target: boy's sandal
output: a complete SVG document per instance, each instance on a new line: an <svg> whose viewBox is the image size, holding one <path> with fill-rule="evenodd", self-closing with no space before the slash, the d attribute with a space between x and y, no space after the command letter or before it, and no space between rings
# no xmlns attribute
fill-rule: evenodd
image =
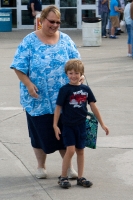
<svg viewBox="0 0 133 200"><path fill-rule="evenodd" d="M67 188L71 187L71 185L69 181L68 182L68 177L61 177L60 175L58 183L62 188Z"/></svg>
<svg viewBox="0 0 133 200"><path fill-rule="evenodd" d="M79 185L85 187L90 187L94 184L93 183L87 180L83 177L79 178L77 180L77 185Z"/></svg>

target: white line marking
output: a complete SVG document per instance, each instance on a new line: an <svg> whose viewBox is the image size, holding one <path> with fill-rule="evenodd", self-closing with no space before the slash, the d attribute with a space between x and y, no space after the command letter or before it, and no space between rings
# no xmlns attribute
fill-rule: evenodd
<svg viewBox="0 0 133 200"><path fill-rule="evenodd" d="M11 110L23 110L23 108L21 107L0 107L0 110L8 110L6 111Z"/></svg>

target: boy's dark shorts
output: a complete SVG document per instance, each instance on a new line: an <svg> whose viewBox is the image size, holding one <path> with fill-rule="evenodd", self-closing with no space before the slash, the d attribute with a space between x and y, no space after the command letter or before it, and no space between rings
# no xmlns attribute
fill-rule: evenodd
<svg viewBox="0 0 133 200"><path fill-rule="evenodd" d="M65 147L69 146L73 146L74 145L77 149L81 149L85 148L86 134L86 127L85 122L82 123L78 125L72 126L63 125L63 130L62 132L63 140Z"/></svg>

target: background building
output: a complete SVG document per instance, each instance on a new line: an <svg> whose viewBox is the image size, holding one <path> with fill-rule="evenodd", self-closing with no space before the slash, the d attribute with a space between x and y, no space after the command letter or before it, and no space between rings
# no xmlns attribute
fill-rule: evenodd
<svg viewBox="0 0 133 200"><path fill-rule="evenodd" d="M42 0L42 7L44 8L49 5L53 4L57 6L60 10L61 14L61 22L62 20L61 28L68 29L81 29L82 27L82 18L85 17L97 17L98 15L98 0ZM10 8L12 11L12 28L15 29L33 29L33 18L29 16L28 10L27 9L27 5L29 0L0 0L0 9L3 8Z"/></svg>

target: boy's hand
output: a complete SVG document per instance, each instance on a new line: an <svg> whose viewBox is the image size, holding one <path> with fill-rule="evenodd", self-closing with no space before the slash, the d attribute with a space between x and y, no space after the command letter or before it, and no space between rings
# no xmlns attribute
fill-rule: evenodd
<svg viewBox="0 0 133 200"><path fill-rule="evenodd" d="M109 130L107 126L103 125L101 126L106 133L107 136L109 134Z"/></svg>
<svg viewBox="0 0 133 200"><path fill-rule="evenodd" d="M54 126L55 135L58 141L59 139L60 141L60 136L59 136L61 133L59 128L57 127L59 126Z"/></svg>

